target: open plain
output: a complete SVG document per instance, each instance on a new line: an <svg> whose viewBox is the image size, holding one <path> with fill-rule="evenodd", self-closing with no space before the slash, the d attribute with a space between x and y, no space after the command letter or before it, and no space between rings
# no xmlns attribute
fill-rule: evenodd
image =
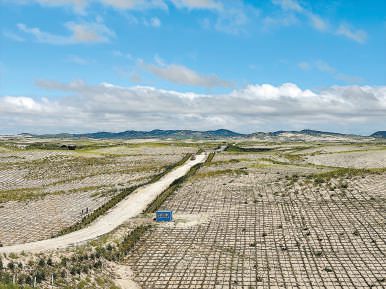
<svg viewBox="0 0 386 289"><path fill-rule="evenodd" d="M77 150L52 149L58 140L4 139L0 145L0 242L5 246L49 238L79 223L125 190L157 180L157 175L187 161L189 154L203 150L210 154L206 162L193 167L188 173L155 198L148 208L113 231L89 243L56 251L10 253L2 256L0 281L6 284L44 288L309 288L384 288L386 284L385 254L386 250L385 206L386 188L386 144L380 141L352 142L295 141L227 140L226 150L215 150L226 143L219 141L76 141ZM157 209L173 210L175 220L170 223L155 223L152 219ZM89 227L97 219L83 225Z"/></svg>
<svg viewBox="0 0 386 289"><path fill-rule="evenodd" d="M156 176L164 171L165 167L172 165L180 160L187 154L196 152L196 148L191 146L177 146L153 143L131 144L108 142L79 142L77 151L60 149L60 141L38 142L30 143L30 139L24 140L4 140L0 157L0 244L8 245L33 241L49 238L57 234L63 229L79 221L84 217L110 200L120 192L146 183Z"/></svg>

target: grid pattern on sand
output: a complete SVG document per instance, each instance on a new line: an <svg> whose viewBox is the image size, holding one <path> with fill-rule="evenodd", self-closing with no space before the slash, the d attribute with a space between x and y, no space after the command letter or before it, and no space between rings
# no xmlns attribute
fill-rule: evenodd
<svg viewBox="0 0 386 289"><path fill-rule="evenodd" d="M331 154L323 154L312 156L307 156L307 161L314 164L341 167L366 168L386 168L386 150L383 149L378 151L352 152L347 153Z"/></svg>
<svg viewBox="0 0 386 289"><path fill-rule="evenodd" d="M49 238L53 235L57 234L61 229L81 220L85 215L80 213L87 208L90 212L102 205L108 198L107 196L94 198L90 196L92 192L77 193L57 195L49 195L44 198L27 202L6 202L0 209L0 240L3 245L17 244Z"/></svg>
<svg viewBox="0 0 386 289"><path fill-rule="evenodd" d="M386 248L386 234L384 225L385 197L385 174L355 179L344 192L337 189L333 192L329 192L327 187L315 187L310 184L301 185L295 190L288 190L275 174L250 173L246 176L218 176L209 178L193 179L193 183L187 183L165 202L161 209L171 209L177 213L194 214L205 213L210 217L196 226L170 226L160 225L153 231L147 234L129 257L127 261L134 270L137 282L144 288L360 288L383 288L386 271L384 264Z"/></svg>
<svg viewBox="0 0 386 289"><path fill-rule="evenodd" d="M37 150L0 152L0 170L0 244L5 245L17 244L45 239L55 235L63 229L81 220L85 215L82 211L90 213L104 204L122 189L146 183L155 175L161 172L165 166L178 162L187 153L195 149L190 147L173 147L163 146L152 154L140 155L143 149L141 146L136 155L127 154L136 152L135 148L121 147L120 154L114 155L114 149L105 154L63 151L43 151Z"/></svg>

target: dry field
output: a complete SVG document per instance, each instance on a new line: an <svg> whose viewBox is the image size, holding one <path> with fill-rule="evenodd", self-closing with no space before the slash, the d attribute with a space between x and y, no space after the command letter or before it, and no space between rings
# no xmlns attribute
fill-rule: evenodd
<svg viewBox="0 0 386 289"><path fill-rule="evenodd" d="M17 256L6 255L2 261L9 279L19 273L19 283L30 284L34 276L38 276L42 288L72 288L140 288L147 289L184 288L384 288L386 284L385 254L386 250L386 224L385 220L386 174L385 145L368 143L357 145L341 143L337 144L311 143L240 143L236 146L229 146L228 151L216 153L213 159L175 188L159 208L173 210L175 218L174 223L153 223L151 213L144 214L126 224L117 230L96 241L78 248L38 255L28 253ZM165 147L152 145L126 148L121 145L88 150L88 157L119 160L123 158L138 157L142 171L147 158L153 158L153 165L170 163L176 148L180 156L196 147L182 145ZM72 202L69 193L49 193L45 198L33 199L28 203L9 201L2 204L8 206L7 213L13 212L14 217L3 223L9 228L23 222L22 210L10 209L12 204L24 204L24 208L34 212L43 206L55 204L54 197L68 197L65 202ZM87 199L86 192L76 191L74 195ZM53 214L44 217L48 227ZM55 276L54 286L50 287L50 276ZM22 226L36 226L32 221ZM70 154L87 154L76 150ZM110 174L118 174L117 170L112 169ZM82 208L68 205L78 211ZM20 261L22 270L16 266ZM99 176L95 173L90 177Z"/></svg>
<svg viewBox="0 0 386 289"><path fill-rule="evenodd" d="M268 159L279 159L278 153L224 153L216 155L211 164L200 171L162 205L162 209L172 209L178 218L174 226L160 225L144 237L142 241L130 254L127 262L134 272L135 279L142 288L384 288L386 275L385 260L386 244L385 217L386 173L351 176L339 175L331 177L321 169L306 165L269 164Z"/></svg>
<svg viewBox="0 0 386 289"><path fill-rule="evenodd" d="M318 165L322 165L339 167L362 168L366 169L369 168L382 168L386 166L386 150L384 149L382 150L360 151L346 152L323 154L316 155L307 157L307 160L311 163Z"/></svg>
<svg viewBox="0 0 386 289"><path fill-rule="evenodd" d="M55 149L32 148L17 149L12 142L3 143L3 148L0 152L0 244L7 245L28 242L48 238L56 234L62 229L80 221L85 215L100 207L123 189L145 183L155 176L163 171L166 166L175 164L187 154L198 150L193 146L178 146L171 144L149 143L136 144L118 142L110 143L94 141L82 149L72 151ZM33 140L28 140L28 145ZM83 143L79 142L80 148Z"/></svg>

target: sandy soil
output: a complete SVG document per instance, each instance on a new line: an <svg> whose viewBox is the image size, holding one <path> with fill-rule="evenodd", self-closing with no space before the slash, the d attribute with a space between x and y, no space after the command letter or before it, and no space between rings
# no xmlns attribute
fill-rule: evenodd
<svg viewBox="0 0 386 289"><path fill-rule="evenodd" d="M195 160L189 160L183 165L172 171L156 182L140 188L135 191L106 214L98 219L89 226L81 230L69 234L54 238L40 241L17 245L4 247L0 247L0 253L20 252L25 251L37 252L69 247L83 243L89 240L94 239L111 231L131 218L139 214L163 191L174 181L187 173L191 167L206 160L207 154L204 153L197 156Z"/></svg>
<svg viewBox="0 0 386 289"><path fill-rule="evenodd" d="M299 152L293 153L302 155L307 154L314 154L312 153L321 154L337 153L344 152L362 151L371 150L380 150L385 149L385 146L379 145L380 146L361 144L359 144L355 145L327 145L319 146L307 149L301 150Z"/></svg>
<svg viewBox="0 0 386 289"><path fill-rule="evenodd" d="M138 242L135 248L130 252L126 261L134 272L136 282L144 289L165 288L239 289L254 288L384 288L385 277L384 254L385 250L384 203L386 189L385 174L364 175L345 179L347 186L341 186L339 178L317 185L300 176L298 182L291 182L286 176L290 177L293 171L299 176L307 175L311 167L274 165L266 168L255 169L252 162L244 162L246 174L214 174L209 177L200 177L200 172L214 166L220 171L230 167L228 163L218 166L217 160L234 159L235 153L224 153L214 156L213 162L204 167L192 178L188 180L168 198L160 208L174 211L175 224L158 224ZM240 153L240 159L248 154Z"/></svg>
<svg viewBox="0 0 386 289"><path fill-rule="evenodd" d="M141 289L141 287L133 280L134 276L134 274L130 266L114 263L110 263L111 268L115 275L114 282L117 285L122 289Z"/></svg>
<svg viewBox="0 0 386 289"><path fill-rule="evenodd" d="M364 168L381 168L386 167L386 150L381 150L379 151L356 152L333 154L327 154L311 156L307 157L307 161L314 164L341 167Z"/></svg>

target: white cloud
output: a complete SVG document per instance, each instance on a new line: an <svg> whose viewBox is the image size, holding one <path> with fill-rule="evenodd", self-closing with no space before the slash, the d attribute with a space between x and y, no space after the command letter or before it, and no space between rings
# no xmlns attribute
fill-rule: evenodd
<svg viewBox="0 0 386 289"><path fill-rule="evenodd" d="M26 4L37 3L42 6L49 7L70 7L77 13L82 14L86 14L86 9L89 5L93 3L98 2L106 6L122 10L134 10L157 9L168 9L167 4L162 0L94 0L33 0L3 0L15 4Z"/></svg>
<svg viewBox="0 0 386 289"><path fill-rule="evenodd" d="M153 27L158 28L161 26L161 22L159 18L155 17L148 19L147 21L145 18L144 22L145 26L149 26Z"/></svg>
<svg viewBox="0 0 386 289"><path fill-rule="evenodd" d="M323 61L319 60L314 63L315 68L320 71L332 75L335 79L343 81L347 83L360 83L364 81L361 77L350 75L343 73L340 72L329 64Z"/></svg>
<svg viewBox="0 0 386 289"><path fill-rule="evenodd" d="M304 8L295 0L272 0L272 3L279 6L283 9L286 10L295 11L300 13L304 12Z"/></svg>
<svg viewBox="0 0 386 289"><path fill-rule="evenodd" d="M210 0L171 0L172 3L178 8L197 9L198 9L221 10L223 7L222 3L220 1Z"/></svg>
<svg viewBox="0 0 386 289"><path fill-rule="evenodd" d="M336 69L334 68L329 64L323 61L319 60L315 62L314 66L320 71L332 74L334 74L336 73Z"/></svg>
<svg viewBox="0 0 386 289"><path fill-rule="evenodd" d="M192 10L196 9L215 10L221 10L223 6L222 2L217 0L3 0L17 4L24 4L37 3L43 6L52 7L68 6L73 8L75 12L84 13L85 8L94 2L98 2L106 6L122 10L134 10L157 9L167 10L169 3L180 9L187 9Z"/></svg>
<svg viewBox="0 0 386 289"><path fill-rule="evenodd" d="M230 8L230 7L225 10L227 11L222 12L218 15L217 19L214 24L214 28L219 31L231 34L239 34L239 33L244 31L244 27L248 22L249 18L246 13L246 10L242 8Z"/></svg>
<svg viewBox="0 0 386 289"><path fill-rule="evenodd" d="M75 12L85 14L88 6L95 3L99 3L107 7L111 7L118 10L142 10L155 9L168 10L171 5L178 9L197 10L205 10L213 12L217 17L211 22L206 21L207 28L211 27L219 31L233 34L237 34L243 31L243 28L248 21L250 17L256 17L258 10L251 5L247 5L240 1L201 0L59 0L55 1L51 0L13 0L3 0L18 4L25 3L38 3L43 6L72 7ZM125 15L129 22L135 24L142 23L148 26L161 27L161 20L156 17L146 20L141 21L132 15ZM54 38L54 42L64 42L67 40ZM51 35L45 35L47 38L52 39ZM206 22L204 20L200 22Z"/></svg>
<svg viewBox="0 0 386 289"><path fill-rule="evenodd" d="M234 91L232 95L240 97L247 99L255 99L256 97L262 100L277 100L284 96L284 97L295 98L304 98L313 97L317 95L310 90L302 90L296 85L292 83L285 83L277 87L269 84L255 85L249 85L245 88L241 90Z"/></svg>
<svg viewBox="0 0 386 289"><path fill-rule="evenodd" d="M366 41L367 37L367 33L363 30L360 29L356 30L352 29L351 27L346 24L341 24L337 30L337 34L346 37L359 43L363 43Z"/></svg>
<svg viewBox="0 0 386 289"><path fill-rule="evenodd" d="M204 17L198 20L198 22L202 28L207 29L213 29L222 32L235 35L240 33L246 34L247 32L245 28L251 19L257 19L260 15L260 10L251 5L246 4L242 1L224 1L219 5L213 5L213 7L218 7L215 9L210 9L208 5L208 9L212 11L216 17Z"/></svg>
<svg viewBox="0 0 386 289"><path fill-rule="evenodd" d="M33 36L37 42L61 45L81 43L94 43L107 42L116 34L100 22L93 22L89 23L83 22L81 23L69 22L65 24L66 28L70 31L70 35L59 35L43 31L39 28L33 27L29 27L22 23L17 24L17 27L20 31Z"/></svg>
<svg viewBox="0 0 386 289"><path fill-rule="evenodd" d="M348 24L344 23L340 24L338 28L331 29L329 23L319 15L315 14L309 9L304 8L297 0L272 0L272 3L278 6L285 11L295 13L306 16L314 28L320 31L327 31L330 33L334 33L343 36L359 43L364 43L367 38L367 34L365 30L359 29L354 29ZM266 17L266 24L275 24L277 25L282 24L282 26L287 26L289 21L284 21L288 15L278 18L270 17Z"/></svg>
<svg viewBox="0 0 386 289"><path fill-rule="evenodd" d="M278 17L279 16L272 17L274 16L268 16L264 17L263 22L263 26L266 30L271 28L272 27L280 26L284 26L284 27L293 25L297 23L298 23L298 19L295 15L291 14L287 14L289 15L285 15Z"/></svg>
<svg viewBox="0 0 386 289"><path fill-rule="evenodd" d="M90 63L90 60L84 58L77 55L68 55L66 59L66 61L76 64L81 65L86 65Z"/></svg>
<svg viewBox="0 0 386 289"><path fill-rule="evenodd" d="M237 89L225 94L199 94L164 90L151 87L121 87L110 84L89 85L81 81L77 81L66 84L53 81L39 81L39 86L46 89L63 91L68 96L49 100L20 96L8 96L0 97L0 121L4 124L0 132L5 133L28 131L33 132L86 131L105 130L116 131L128 129L178 128L207 129L223 127L241 131L252 131L276 129L306 128L310 127L334 130L350 128L354 131L362 128L370 132L386 122L386 87L356 86L335 86L319 91L304 90L291 83L276 86L269 84L252 84L242 89Z"/></svg>
<svg viewBox="0 0 386 289"><path fill-rule="evenodd" d="M52 111L52 104L49 104L46 99L44 99L37 101L29 97L19 96L16 97L12 96L5 96L0 100L1 106L0 111L7 111L7 113L17 113L30 114L47 112Z"/></svg>
<svg viewBox="0 0 386 289"><path fill-rule="evenodd" d="M315 14L311 13L307 13L309 19L313 27L318 30L323 31L327 30L328 26L327 22L324 20L319 16Z"/></svg>
<svg viewBox="0 0 386 289"><path fill-rule="evenodd" d="M307 17L313 27L318 30L322 31L326 30L328 26L327 22L318 15L307 9L302 6L298 1L294 0L272 0L272 3L278 6L282 9L286 11L293 12L304 16ZM283 24L287 26L287 22L280 21L281 17L277 20L277 24L283 23ZM288 15L283 18L285 18L289 17Z"/></svg>
<svg viewBox="0 0 386 289"><path fill-rule="evenodd" d="M320 60L310 62L304 61L297 64L297 65L301 70L306 71L310 71L313 69L330 75L335 79L340 80L346 83L354 84L356 83L360 83L364 81L361 77L350 75L348 75L344 73L339 72L337 69L326 62L321 60Z"/></svg>
<svg viewBox="0 0 386 289"><path fill-rule="evenodd" d="M13 4L27 4L36 3L42 6L51 7L66 7L66 6L70 7L77 13L83 14L86 11L84 11L87 6L89 2L89 0L3 0L9 2Z"/></svg>
<svg viewBox="0 0 386 289"><path fill-rule="evenodd" d="M114 56L121 57L125 58L129 60L133 60L134 59L132 55L130 53L126 53L119 50L114 50L112 53Z"/></svg>
<svg viewBox="0 0 386 289"><path fill-rule="evenodd" d="M220 79L217 75L204 75L197 72L185 66L176 64L165 64L161 58L157 57L156 58L157 65L151 64L142 63L142 67L146 70L163 79L177 84L209 88L220 87L230 87L231 83L228 81Z"/></svg>
<svg viewBox="0 0 386 289"><path fill-rule="evenodd" d="M147 9L167 9L167 4L162 0L100 0L101 3L107 6L110 6L117 9L121 9L125 10L134 9L138 10Z"/></svg>

